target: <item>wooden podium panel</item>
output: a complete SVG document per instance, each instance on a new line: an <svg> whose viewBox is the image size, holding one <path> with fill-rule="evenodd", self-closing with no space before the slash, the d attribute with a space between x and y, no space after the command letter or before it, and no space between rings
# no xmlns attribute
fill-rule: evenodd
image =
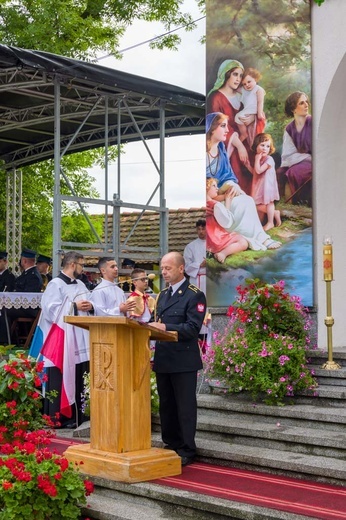
<svg viewBox="0 0 346 520"><path fill-rule="evenodd" d="M84 461L83 471L89 474L126 482L136 482L181 474L181 459L174 451L151 448L151 403L150 380L150 358L149 339L176 341L178 335L174 332L162 332L146 324L140 324L134 320L122 317L65 316L63 321L90 330L90 444L70 447L64 452L68 460L75 462Z"/></svg>

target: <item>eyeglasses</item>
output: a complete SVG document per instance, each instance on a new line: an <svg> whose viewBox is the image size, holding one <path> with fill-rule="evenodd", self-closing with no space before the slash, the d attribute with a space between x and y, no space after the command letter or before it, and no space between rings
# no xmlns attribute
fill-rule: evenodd
<svg viewBox="0 0 346 520"><path fill-rule="evenodd" d="M148 280L148 278L138 278L134 279L142 282L147 282Z"/></svg>

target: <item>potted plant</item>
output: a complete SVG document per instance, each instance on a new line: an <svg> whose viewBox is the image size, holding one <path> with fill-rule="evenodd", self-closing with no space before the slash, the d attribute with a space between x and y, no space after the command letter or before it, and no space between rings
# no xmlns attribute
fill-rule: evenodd
<svg viewBox="0 0 346 520"><path fill-rule="evenodd" d="M315 392L317 384L312 371L307 367L307 351L311 346L310 330L312 325L308 313L301 303L299 297L289 295L284 289L284 282L280 281L274 284L267 284L257 279L246 281L246 285L237 287L238 297L236 301L228 310L229 322L224 331L214 333L212 345L208 348L204 357L207 378L217 379L231 392L249 391L255 399L263 396L264 402L268 404L283 405L287 396L293 396L297 391L308 390Z"/></svg>

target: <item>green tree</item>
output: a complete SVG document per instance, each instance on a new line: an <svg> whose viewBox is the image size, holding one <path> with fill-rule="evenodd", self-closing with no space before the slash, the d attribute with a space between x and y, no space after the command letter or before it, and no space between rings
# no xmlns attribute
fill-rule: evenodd
<svg viewBox="0 0 346 520"><path fill-rule="evenodd" d="M153 21L162 22L165 33L176 27L184 26L186 30L192 30L194 26L191 15L182 11L183 0L97 0L0 0L0 40L3 44L49 52L78 59L91 60L101 53L110 53L121 59L118 52L119 40L127 28L136 20ZM52 214L54 175L54 168L52 160L23 168L23 244L49 252L52 241ZM94 197L98 195L92 187L94 179L86 172L95 162L103 163L103 150L99 149L63 157L62 165L78 196ZM67 217L70 213L80 222L78 226L66 226L71 231L69 235L63 230L65 240L91 242L95 241L87 227L82 225L74 206L65 205L62 212ZM4 246L6 237L5 220L6 203L5 198L5 172L0 170L0 183L3 188L0 194L0 245ZM173 33L155 41L151 45L161 48L177 49L180 41L179 34ZM117 150L113 147L110 151L110 160L115 159ZM62 193L71 194L62 179ZM197 0L198 5L203 9L203 0Z"/></svg>
<svg viewBox="0 0 346 520"><path fill-rule="evenodd" d="M30 49L37 49L80 59L87 59L95 56L100 52L108 52L120 57L118 53L119 38L123 35L127 27L137 20L162 22L165 32L169 31L175 27L185 26L186 30L190 30L195 27L191 15L182 11L183 0L127 0L126 2L117 0L87 0L82 2L78 0L1 0L0 11L0 40L4 43ZM152 44L160 47L177 48L180 38L178 34L174 33L166 36Z"/></svg>
<svg viewBox="0 0 346 520"><path fill-rule="evenodd" d="M49 160L22 168L22 204L23 208L22 231L22 245L36 249L41 253L49 254L52 248L53 236L53 222L52 217L54 174L54 160ZM93 186L94 178L88 174L88 170L99 157L99 152L94 150L89 152L79 153L63 157L61 164L64 171L68 173L69 181L72 185L75 192L78 196L97 197L98 193ZM62 216L73 215L76 220L76 226L67 226L71 233L63 236L64 240L91 242L96 242L80 211L76 208L76 204L68 203L63 203L62 210ZM0 192L0 244L5 245L6 234L5 210L6 212L5 189ZM70 189L62 177L61 182L61 194L71 195ZM0 185L6 187L6 172L0 169Z"/></svg>

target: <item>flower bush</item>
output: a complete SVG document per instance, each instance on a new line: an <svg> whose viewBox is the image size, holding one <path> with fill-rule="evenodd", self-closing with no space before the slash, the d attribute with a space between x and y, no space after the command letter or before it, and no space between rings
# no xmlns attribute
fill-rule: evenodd
<svg viewBox="0 0 346 520"><path fill-rule="evenodd" d="M80 505L86 504L86 498L93 490L93 483L87 480L83 481L74 465L64 457L48 450L46 446L50 441L51 436L43 430L24 434L20 431L19 438L10 444L1 445L0 453L4 456L0 457L0 520L34 519L39 520L59 520L64 519L71 520L80 519Z"/></svg>
<svg viewBox="0 0 346 520"><path fill-rule="evenodd" d="M299 297L291 296L284 291L284 281L273 284L266 284L257 280L246 280L246 285L237 287L238 297L235 303L228 309L229 323L223 333L215 332L212 345L207 351L204 358L208 378L220 379L231 392L249 391L255 399L263 395L265 403L283 405L286 396L292 396L298 391L307 389L313 391L317 388L317 383L307 365L307 349L312 348L310 336L311 323L308 314L302 305Z"/></svg>
<svg viewBox="0 0 346 520"><path fill-rule="evenodd" d="M46 427L54 425L50 418L41 414L41 394L39 390L46 377L43 371L43 364L27 358L24 352L19 351L13 354L8 354L8 359L3 359L0 364L0 511L0 520L15 520L22 519L48 520L75 519L80 518L80 506L86 502L86 496L92 492L93 486L92 482L82 480L77 468L65 458L50 451L47 447L55 433Z"/></svg>
<svg viewBox="0 0 346 520"><path fill-rule="evenodd" d="M159 398L158 393L156 380L156 376L154 372L151 372L150 378L151 394L151 412L156 415L159 411Z"/></svg>
<svg viewBox="0 0 346 520"><path fill-rule="evenodd" d="M81 405L82 413L86 416L90 417L90 372L84 372L83 377L83 392L81 396Z"/></svg>
<svg viewBox="0 0 346 520"><path fill-rule="evenodd" d="M43 372L43 363L28 359L23 352L19 351L14 354L9 354L8 359L3 359L0 364L0 443L12 440L15 432L33 431L52 424L49 417L42 415L41 406L41 394L40 390L42 383L47 378Z"/></svg>

